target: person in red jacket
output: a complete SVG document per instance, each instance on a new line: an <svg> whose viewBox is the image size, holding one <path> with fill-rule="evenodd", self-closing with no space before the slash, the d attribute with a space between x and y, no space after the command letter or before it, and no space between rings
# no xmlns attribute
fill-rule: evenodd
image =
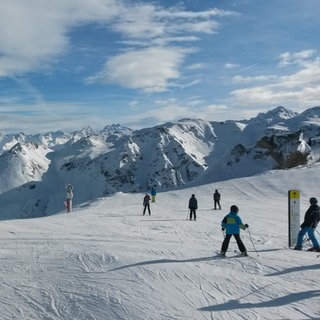
<svg viewBox="0 0 320 320"><path fill-rule="evenodd" d="M67 212L71 212L72 211L72 207L73 191L73 186L70 184L69 183L66 187L66 192L65 207L66 205Z"/></svg>

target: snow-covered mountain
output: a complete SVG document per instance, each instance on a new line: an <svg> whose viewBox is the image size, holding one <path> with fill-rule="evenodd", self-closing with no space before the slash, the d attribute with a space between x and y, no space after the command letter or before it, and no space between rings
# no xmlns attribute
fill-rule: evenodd
<svg viewBox="0 0 320 320"><path fill-rule="evenodd" d="M106 126L102 131L98 132L89 127L69 134L59 131L51 133L32 135L19 134L15 135L0 135L0 201L5 217L19 217L40 216L60 211L65 197L65 186L68 182L74 185L75 194L74 201L75 205L118 192L147 192L153 185L160 191L193 186L235 178L251 176L275 169L285 169L315 163L320 159L320 107L315 107L298 114L281 106L249 120L217 122L197 119L183 119L177 122L166 123L160 126L138 130L133 130L117 125Z"/></svg>
<svg viewBox="0 0 320 320"><path fill-rule="evenodd" d="M46 156L49 149L44 145L40 145L35 142L26 142L24 143L18 142L7 151L3 152L0 158L0 191L1 193L24 184L26 181L40 181L43 175L48 169L50 161Z"/></svg>

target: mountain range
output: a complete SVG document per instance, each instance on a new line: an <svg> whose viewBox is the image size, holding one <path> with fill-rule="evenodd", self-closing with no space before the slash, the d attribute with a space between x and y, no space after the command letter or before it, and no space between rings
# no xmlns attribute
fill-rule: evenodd
<svg viewBox="0 0 320 320"><path fill-rule="evenodd" d="M216 122L198 119L184 119L149 128L135 130L119 125L109 125L98 132L89 127L70 133L59 131L44 134L28 135L22 133L6 135L0 133L0 187L1 219L36 217L53 214L62 210L65 196L65 186L70 182L74 187L74 205L78 205L121 192L125 193L148 192L154 186L158 192L189 187L260 174L272 170L285 170L299 166L310 166L320 160L320 107L313 107L299 114L280 106L272 110L248 120Z"/></svg>

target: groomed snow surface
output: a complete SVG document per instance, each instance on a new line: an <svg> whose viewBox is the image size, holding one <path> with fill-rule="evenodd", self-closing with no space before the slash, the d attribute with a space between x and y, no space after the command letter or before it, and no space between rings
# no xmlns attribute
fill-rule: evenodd
<svg viewBox="0 0 320 320"><path fill-rule="evenodd" d="M319 197L319 167L270 172L265 175L228 181L189 189L158 193L155 203L151 204L152 215L142 216L142 204L143 194L119 194L77 207L71 214L62 212L53 216L26 220L9 220L0 222L1 237L0 258L1 286L0 319L70 320L111 319L154 320L180 319L187 320L218 319L225 320L246 319L299 320L320 318L320 260L319 253L292 250L288 248L288 189L299 189L301 193L301 220L308 205L308 199L312 196ZM242 238L249 252L250 257L235 257L236 242L232 239L226 260L217 256L223 239L220 223L232 204L239 205L242 221L250 225L251 239L248 231L241 232ZM192 192L196 195L199 205L196 222L187 220L187 205ZM222 195L222 210L213 210L212 192L218 188Z"/></svg>

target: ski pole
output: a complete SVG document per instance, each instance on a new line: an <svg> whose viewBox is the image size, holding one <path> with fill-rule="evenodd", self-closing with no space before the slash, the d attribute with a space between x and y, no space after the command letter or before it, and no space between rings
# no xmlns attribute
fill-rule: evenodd
<svg viewBox="0 0 320 320"><path fill-rule="evenodd" d="M259 255L258 251L257 251L252 238L251 233L249 228L247 228L249 233L249 237L253 247L257 255L258 257Z"/></svg>
<svg viewBox="0 0 320 320"><path fill-rule="evenodd" d="M308 243L311 248L312 246L310 238L307 237L307 235L304 240L304 242L307 242Z"/></svg>

